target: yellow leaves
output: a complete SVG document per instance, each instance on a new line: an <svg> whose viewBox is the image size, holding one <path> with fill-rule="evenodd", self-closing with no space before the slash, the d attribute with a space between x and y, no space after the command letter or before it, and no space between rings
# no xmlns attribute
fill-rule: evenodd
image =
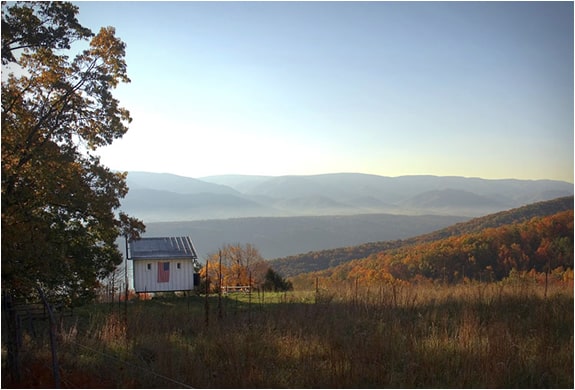
<svg viewBox="0 0 575 390"><path fill-rule="evenodd" d="M573 283L574 277L574 273L573 269L566 269L562 274L562 280L565 282L570 282L572 285Z"/></svg>
<svg viewBox="0 0 575 390"><path fill-rule="evenodd" d="M92 38L90 45L94 50L95 53L113 53L117 55L121 53L116 45L117 41L115 37L115 28L110 26L106 27L102 27L97 35Z"/></svg>
<svg viewBox="0 0 575 390"><path fill-rule="evenodd" d="M101 59L106 66L106 71L114 76L109 80L111 87L116 87L119 80L126 83L130 82L126 72L126 64L124 60L125 54L125 44L115 36L115 29L112 27L103 27L95 37L91 40L90 45L91 49L90 52L93 57Z"/></svg>

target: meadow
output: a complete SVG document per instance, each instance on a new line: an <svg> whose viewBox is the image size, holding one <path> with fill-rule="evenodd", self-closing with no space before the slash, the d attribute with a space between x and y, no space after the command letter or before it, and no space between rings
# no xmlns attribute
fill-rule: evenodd
<svg viewBox="0 0 575 390"><path fill-rule="evenodd" d="M390 284L362 286L352 282L335 287L311 286L311 290L280 293L234 293L219 299L217 295L180 297L168 296L127 303L127 321L123 303L94 304L76 309L73 316L62 318L59 328L58 349L62 387L135 388L421 388L444 387L471 388L573 388L573 281L551 285L545 297L541 284L526 282L469 283L456 285L426 284ZM22 357L23 375L20 383L7 383L4 366L2 387L53 387L48 333L37 329L36 336L24 335Z"/></svg>

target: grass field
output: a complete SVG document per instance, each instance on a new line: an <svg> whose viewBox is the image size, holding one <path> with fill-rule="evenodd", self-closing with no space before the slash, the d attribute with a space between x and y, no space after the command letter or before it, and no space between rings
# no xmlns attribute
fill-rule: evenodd
<svg viewBox="0 0 575 390"><path fill-rule="evenodd" d="M544 298L543 287L537 285L483 284L450 285L345 286L308 292L233 294L223 298L220 306L217 296L209 296L207 312L204 296L162 298L128 303L127 326L122 307L117 304L98 304L80 308L62 322L58 342L58 353L63 387L144 388L200 387L207 388L300 388L471 387L573 388L573 285L555 285ZM53 387L49 343L46 331L37 331L36 337L24 336L22 357L23 371L21 383L7 383L4 366L2 387Z"/></svg>

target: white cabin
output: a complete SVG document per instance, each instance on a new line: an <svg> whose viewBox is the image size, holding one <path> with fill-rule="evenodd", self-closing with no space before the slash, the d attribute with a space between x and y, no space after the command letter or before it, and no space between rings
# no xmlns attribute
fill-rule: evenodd
<svg viewBox="0 0 575 390"><path fill-rule="evenodd" d="M142 238L130 241L129 246L130 258L133 262L133 272L134 288L137 293L150 292L183 291L194 290L194 282L195 266L197 259L197 253L192 242L189 237L156 237L152 238Z"/></svg>

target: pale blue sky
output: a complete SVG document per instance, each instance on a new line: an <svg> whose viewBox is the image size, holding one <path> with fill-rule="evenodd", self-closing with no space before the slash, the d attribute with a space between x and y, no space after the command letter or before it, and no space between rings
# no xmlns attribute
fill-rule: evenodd
<svg viewBox="0 0 575 390"><path fill-rule="evenodd" d="M221 174L251 174L274 175L358 172L394 176L420 174L469 176L487 178L556 179L573 182L573 3L497 2L469 3L399 2L258 2L80 2L79 22L94 30L110 24L127 44L128 71L132 82L115 91L123 106L129 109L134 119L126 136L101 152L103 162L114 169L167 172L194 177Z"/></svg>

